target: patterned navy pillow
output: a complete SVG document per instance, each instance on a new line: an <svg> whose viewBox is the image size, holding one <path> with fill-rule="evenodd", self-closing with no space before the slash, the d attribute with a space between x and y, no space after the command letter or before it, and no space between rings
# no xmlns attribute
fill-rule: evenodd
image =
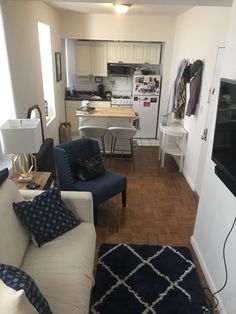
<svg viewBox="0 0 236 314"><path fill-rule="evenodd" d="M35 236L35 239L39 247L45 243L52 240L75 227L79 225L80 221L75 218L71 211L66 208L65 204L61 198L61 194L58 187L53 187L36 196L32 201L24 201L16 203L13 203L13 207L17 215L29 229L31 233Z"/></svg>
<svg viewBox="0 0 236 314"><path fill-rule="evenodd" d="M51 310L47 301L41 293L39 289L33 279L26 273L18 268L17 268L13 266L2 264L0 264L0 279L9 287L17 291L23 289L25 293L25 294L29 301L37 310L40 314L52 314Z"/></svg>
<svg viewBox="0 0 236 314"><path fill-rule="evenodd" d="M0 171L0 185L6 180L9 174L9 172L8 168L4 168L4 169Z"/></svg>

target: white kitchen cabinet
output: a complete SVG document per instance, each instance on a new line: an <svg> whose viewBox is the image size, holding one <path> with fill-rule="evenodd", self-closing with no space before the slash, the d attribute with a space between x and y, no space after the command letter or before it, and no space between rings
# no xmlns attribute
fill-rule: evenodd
<svg viewBox="0 0 236 314"><path fill-rule="evenodd" d="M134 44L130 42L108 42L108 63L133 63L134 61Z"/></svg>
<svg viewBox="0 0 236 314"><path fill-rule="evenodd" d="M147 43L146 46L146 62L144 63L155 64L160 64L161 48L161 44L149 43Z"/></svg>
<svg viewBox="0 0 236 314"><path fill-rule="evenodd" d="M76 111L82 103L81 101L66 101L66 110L67 122L70 122L71 124L72 138L74 139L79 138L79 129L78 131L79 125L79 119L76 115Z"/></svg>
<svg viewBox="0 0 236 314"><path fill-rule="evenodd" d="M91 56L92 70L90 74L94 75L95 76L107 76L107 43L105 42L93 42L91 46Z"/></svg>
<svg viewBox="0 0 236 314"><path fill-rule="evenodd" d="M76 43L75 50L75 59L76 75L81 76L86 76L90 75L92 71L91 60L91 42L86 42L80 41Z"/></svg>
<svg viewBox="0 0 236 314"><path fill-rule="evenodd" d="M161 44L149 43L135 43L134 46L134 63L145 64L145 63L150 64L159 64L160 62Z"/></svg>
<svg viewBox="0 0 236 314"><path fill-rule="evenodd" d="M120 43L118 42L108 42L108 63L117 63L121 62L120 51Z"/></svg>
<svg viewBox="0 0 236 314"><path fill-rule="evenodd" d="M75 47L75 57L76 75L81 76L87 76L91 75L98 76L107 76L107 42L95 42L83 41L79 41Z"/></svg>
<svg viewBox="0 0 236 314"><path fill-rule="evenodd" d="M120 50L121 58L124 64L125 63L133 63L134 61L134 44L129 42L124 42L120 43Z"/></svg>
<svg viewBox="0 0 236 314"><path fill-rule="evenodd" d="M134 46L134 61L135 63L139 63L140 64L145 63L146 57L146 52L145 43L135 43Z"/></svg>

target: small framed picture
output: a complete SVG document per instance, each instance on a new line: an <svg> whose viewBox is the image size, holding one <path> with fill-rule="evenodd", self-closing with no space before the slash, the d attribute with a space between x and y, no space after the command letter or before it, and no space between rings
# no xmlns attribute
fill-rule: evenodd
<svg viewBox="0 0 236 314"><path fill-rule="evenodd" d="M61 60L61 53L59 52L55 52L55 58L56 74L56 81L58 81L62 80L62 75Z"/></svg>
<svg viewBox="0 0 236 314"><path fill-rule="evenodd" d="M95 77L95 82L99 83L103 83L103 77Z"/></svg>

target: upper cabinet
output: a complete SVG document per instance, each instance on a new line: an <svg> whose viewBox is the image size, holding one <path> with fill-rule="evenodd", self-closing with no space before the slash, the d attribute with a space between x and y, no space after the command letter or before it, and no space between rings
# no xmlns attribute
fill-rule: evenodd
<svg viewBox="0 0 236 314"><path fill-rule="evenodd" d="M121 42L120 49L121 53L121 57L124 63L133 63L134 61L134 44L132 43L127 42L123 42L122 44Z"/></svg>
<svg viewBox="0 0 236 314"><path fill-rule="evenodd" d="M149 43L135 43L134 46L134 63L145 64L145 63L150 64L159 64L160 62L161 48L161 44Z"/></svg>
<svg viewBox="0 0 236 314"><path fill-rule="evenodd" d="M134 61L134 44L130 42L108 42L108 63L133 63Z"/></svg>
<svg viewBox="0 0 236 314"><path fill-rule="evenodd" d="M123 61L121 61L120 50L120 43L118 42L108 42L108 63L118 63Z"/></svg>
<svg viewBox="0 0 236 314"><path fill-rule="evenodd" d="M92 71L91 60L91 42L85 41L87 42L80 41L76 43L75 48L75 59L76 75L81 76L86 76L90 75Z"/></svg>
<svg viewBox="0 0 236 314"><path fill-rule="evenodd" d="M91 75L98 76L107 76L107 42L94 42L84 41L80 41L76 43L75 50L76 75L81 76L87 76Z"/></svg>
<svg viewBox="0 0 236 314"><path fill-rule="evenodd" d="M160 64L161 44L155 43L144 43L122 42L111 42L89 41L78 41L75 45L75 57L76 75L81 76L87 76L91 75L98 76L107 76L107 63L118 63L141 64Z"/></svg>
<svg viewBox="0 0 236 314"><path fill-rule="evenodd" d="M91 74L95 76L107 76L107 43L105 42L93 42L91 48L92 73Z"/></svg>

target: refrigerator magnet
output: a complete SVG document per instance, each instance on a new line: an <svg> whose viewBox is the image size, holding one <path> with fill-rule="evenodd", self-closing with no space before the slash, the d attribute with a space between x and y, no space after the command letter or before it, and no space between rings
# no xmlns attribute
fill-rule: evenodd
<svg viewBox="0 0 236 314"><path fill-rule="evenodd" d="M150 101L144 101L143 104L144 107L150 107Z"/></svg>

